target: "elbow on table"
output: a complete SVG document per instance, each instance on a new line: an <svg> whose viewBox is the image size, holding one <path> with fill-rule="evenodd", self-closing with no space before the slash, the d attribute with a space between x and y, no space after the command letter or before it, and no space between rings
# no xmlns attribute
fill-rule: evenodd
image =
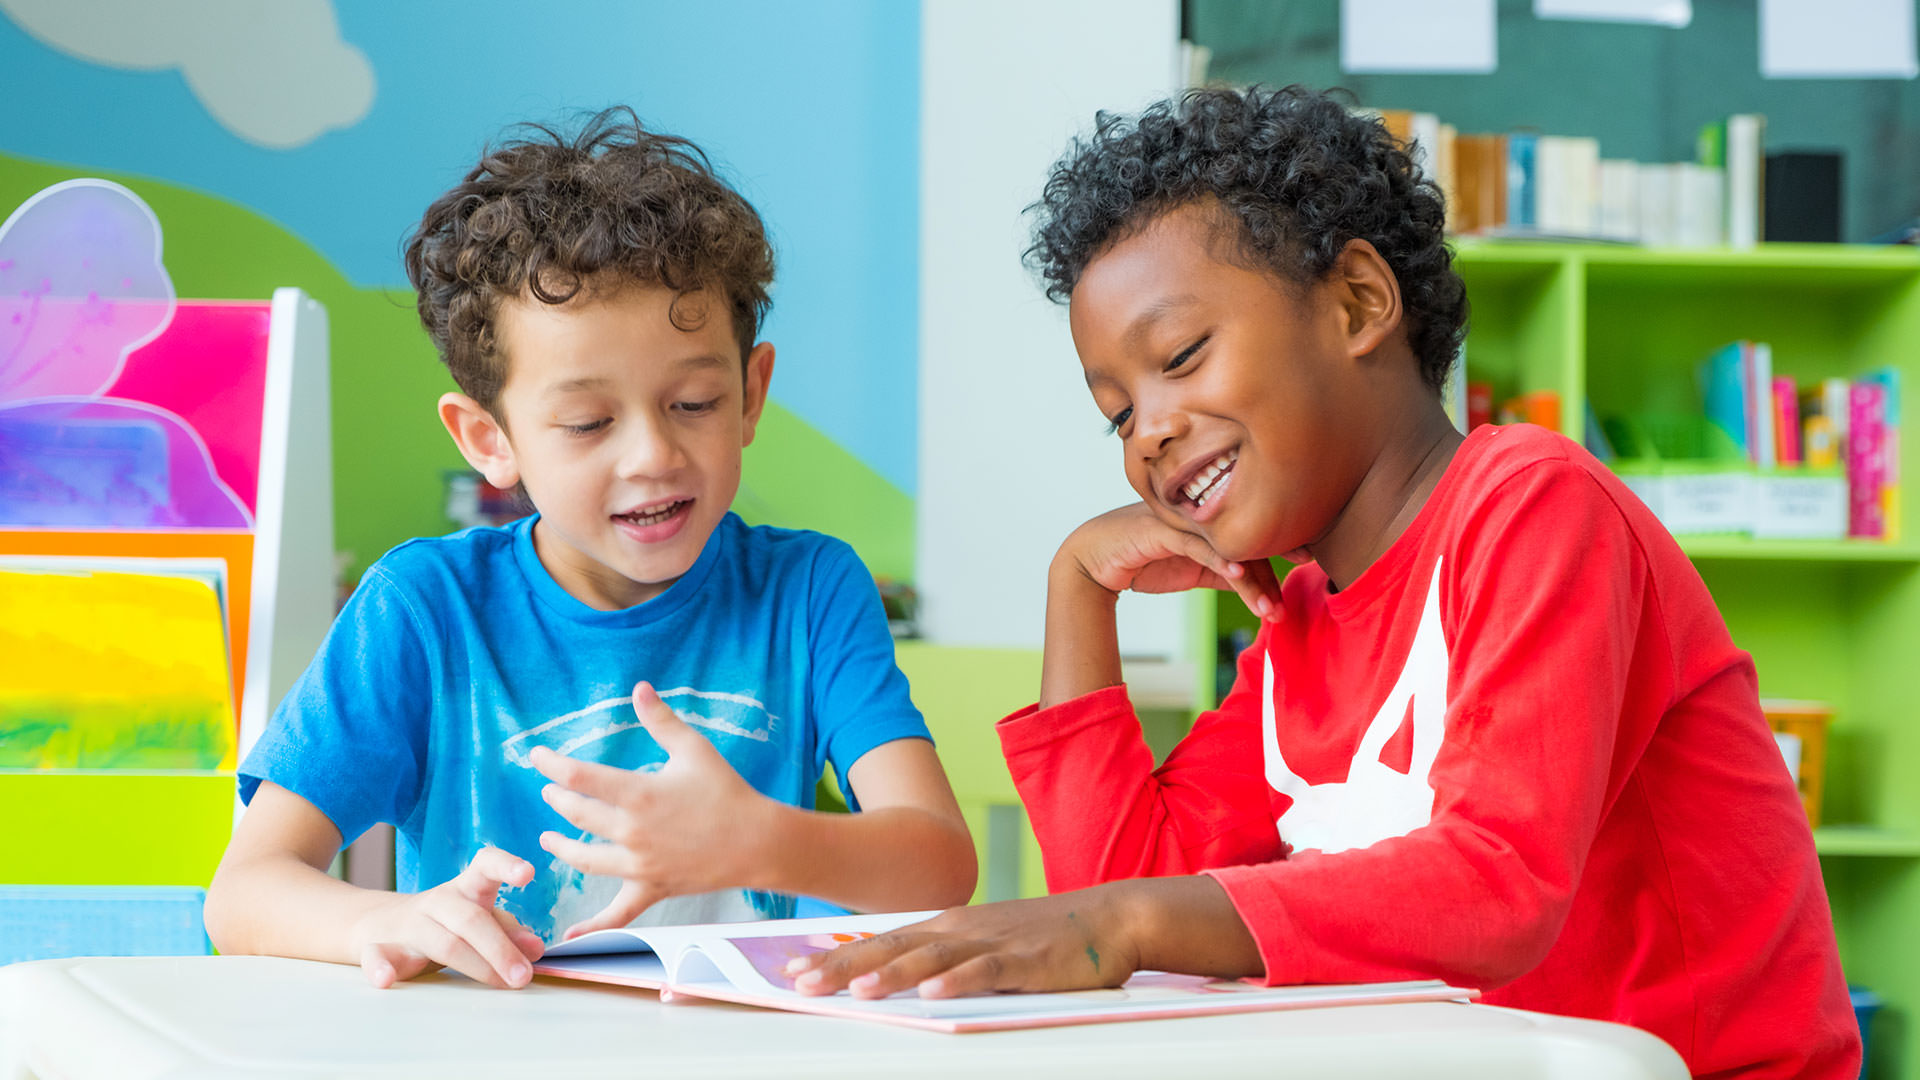
<svg viewBox="0 0 1920 1080"><path fill-rule="evenodd" d="M1518 911L1514 905L1492 905L1477 918L1483 928L1482 932L1461 935L1466 948L1454 956L1446 966L1453 972L1448 976L1480 989L1491 989L1511 983L1532 971L1544 960L1557 941L1566 916L1566 903L1547 901Z"/></svg>

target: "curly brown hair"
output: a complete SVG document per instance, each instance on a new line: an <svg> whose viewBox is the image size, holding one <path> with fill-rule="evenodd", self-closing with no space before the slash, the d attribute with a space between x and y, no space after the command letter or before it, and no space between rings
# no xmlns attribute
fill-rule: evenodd
<svg viewBox="0 0 1920 1080"><path fill-rule="evenodd" d="M562 305L586 289L633 284L664 287L678 294L669 314L676 328L693 331L705 317L704 305L679 303L696 291L719 293L730 308L744 363L769 307L775 258L761 217L744 198L717 177L706 154L685 138L648 131L629 107L619 106L594 114L572 138L541 124L518 125L521 137L488 147L462 182L431 203L404 247L404 261L423 324L462 391L492 412L508 371L494 325L501 300L529 295L545 304Z"/></svg>
<svg viewBox="0 0 1920 1080"><path fill-rule="evenodd" d="M1194 203L1215 203L1245 260L1297 283L1310 284L1328 275L1348 240L1363 239L1372 244L1393 271L1403 294L1410 345L1427 386L1440 391L1464 338L1469 311L1466 292L1443 234L1444 208L1440 189L1378 118L1354 114L1331 95L1290 85L1282 88L1196 89L1150 106L1136 116L1100 113L1092 135L1076 140L1052 170L1040 200L1030 207L1035 231L1025 260L1040 274L1050 299L1067 302L1087 265L1112 245L1172 209Z"/></svg>

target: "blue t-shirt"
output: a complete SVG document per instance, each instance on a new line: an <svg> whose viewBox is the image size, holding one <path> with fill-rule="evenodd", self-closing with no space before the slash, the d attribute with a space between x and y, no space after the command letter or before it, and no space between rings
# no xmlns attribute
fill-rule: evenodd
<svg viewBox="0 0 1920 1080"><path fill-rule="evenodd" d="M539 797L546 780L526 762L533 746L642 772L659 769L667 755L639 724L629 696L635 682L646 679L681 717L706 735L755 790L784 803L811 808L821 771L831 762L848 793L847 769L872 748L899 738L931 738L894 661L893 644L873 579L847 544L816 533L747 525L728 513L688 573L645 604L618 611L596 610L567 593L541 565L532 542L533 519L402 544L369 568L311 664L291 689L239 771L243 800L267 779L313 802L350 842L376 822L396 825L398 888L413 892L451 880L484 844L532 861L538 872L529 887L503 889L501 905L546 940L606 906L622 882L582 875L538 847L543 829L588 839ZM731 890L655 904L641 922L685 922L787 917L794 897Z"/></svg>

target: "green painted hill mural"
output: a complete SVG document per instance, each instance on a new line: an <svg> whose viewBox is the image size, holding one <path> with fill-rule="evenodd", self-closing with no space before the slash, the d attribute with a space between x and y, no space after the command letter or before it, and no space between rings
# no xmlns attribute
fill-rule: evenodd
<svg viewBox="0 0 1920 1080"><path fill-rule="evenodd" d="M150 178L76 168L0 154L0 218L45 186L74 177L96 176L123 184L151 205L164 231L164 258L178 295L192 299L264 299L280 286L299 286L327 307L331 332L335 548L346 554L349 581L388 548L411 537L445 533L451 526L443 512L443 471L464 466L435 416L434 403L452 384L416 319L410 290L357 289L305 242L264 216L216 197ZM753 446L746 453L743 485L734 507L750 523L816 529L849 541L877 576L911 577L914 517L912 499L827 437L776 403L770 403Z"/></svg>

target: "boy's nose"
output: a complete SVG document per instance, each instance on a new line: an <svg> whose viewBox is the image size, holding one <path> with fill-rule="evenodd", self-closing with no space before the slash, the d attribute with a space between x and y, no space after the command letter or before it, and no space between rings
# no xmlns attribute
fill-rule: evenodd
<svg viewBox="0 0 1920 1080"><path fill-rule="evenodd" d="M628 437L622 445L617 468L622 476L631 477L663 476L672 472L685 463L684 455L677 442L656 424L636 423L628 427Z"/></svg>
<svg viewBox="0 0 1920 1080"><path fill-rule="evenodd" d="M1186 432L1188 425L1185 415L1181 410L1164 408L1147 409L1136 405L1132 440L1136 451L1144 458L1150 460L1157 457L1176 439Z"/></svg>

